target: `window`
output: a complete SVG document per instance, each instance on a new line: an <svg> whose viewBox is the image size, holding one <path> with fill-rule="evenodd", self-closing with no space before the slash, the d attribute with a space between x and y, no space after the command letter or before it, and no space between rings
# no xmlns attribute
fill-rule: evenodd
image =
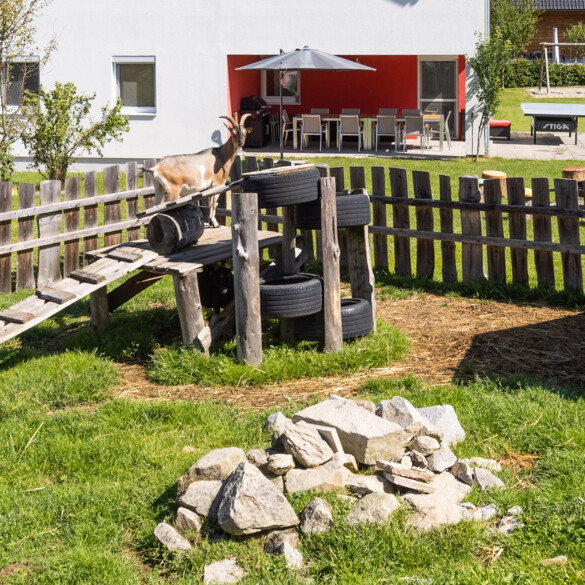
<svg viewBox="0 0 585 585"><path fill-rule="evenodd" d="M156 112L155 57L114 57L113 62L116 85L116 97L122 98L123 106L123 111L128 114L153 114Z"/></svg>
<svg viewBox="0 0 585 585"><path fill-rule="evenodd" d="M300 71L292 70L288 70L284 73L282 93L284 104L296 104L300 103ZM266 70L262 72L262 96L268 104L280 104L279 83L279 71L275 70Z"/></svg>
<svg viewBox="0 0 585 585"><path fill-rule="evenodd" d="M17 106L21 105L26 90L33 93L38 93L40 83L39 78L39 60L35 58L24 60L10 62L6 68L1 68L4 73L2 80L6 87L6 104L10 106Z"/></svg>

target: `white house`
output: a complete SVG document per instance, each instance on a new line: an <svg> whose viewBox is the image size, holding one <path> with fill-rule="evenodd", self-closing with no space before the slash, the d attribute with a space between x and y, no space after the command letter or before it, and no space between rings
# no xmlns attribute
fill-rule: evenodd
<svg viewBox="0 0 585 585"><path fill-rule="evenodd" d="M309 111L310 107L329 107L333 113L345 106L376 114L379 107L413 108L435 103L445 114L451 110L451 131L456 138L470 134L469 115L474 103L464 56L474 52L477 32L485 33L488 24L489 0L269 0L158 1L150 0L53 0L36 21L38 45L45 46L53 36L59 46L39 75L39 82L48 89L56 82L73 82L82 93L95 93L98 107L120 95L131 118L130 129L121 143L108 143L102 159L84 159L78 167L91 163L100 165L195 151L223 142L227 134L218 116L238 112L241 98L255 94L276 105L274 75L253 71L234 71L238 67L278 53L307 45L375 67L377 72L289 72L287 79L290 90L286 106L290 114ZM19 146L16 153L21 164L26 162L26 152Z"/></svg>

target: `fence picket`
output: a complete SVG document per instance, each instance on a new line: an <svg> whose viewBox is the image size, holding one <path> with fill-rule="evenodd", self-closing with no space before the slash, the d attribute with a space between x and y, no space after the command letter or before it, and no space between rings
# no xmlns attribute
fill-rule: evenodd
<svg viewBox="0 0 585 585"><path fill-rule="evenodd" d="M60 262L60 243L49 245L39 248L38 270L37 287L49 286L61 279ZM57 235L61 233L61 227L62 211L52 213L40 214L37 218L39 237L43 237ZM61 200L61 182L57 180L46 180L41 183L40 190L40 200L41 206L46 204L55 203Z"/></svg>
<svg viewBox="0 0 585 585"><path fill-rule="evenodd" d="M350 189L366 189L365 174L365 167L356 167L352 166L350 169Z"/></svg>
<svg viewBox="0 0 585 585"><path fill-rule="evenodd" d="M462 277L464 282L485 278L483 262L483 246L480 244L462 243ZM459 176L459 200L467 202L479 202L481 198L478 183L478 178L474 175ZM482 223L480 211L460 209L462 234L482 236Z"/></svg>
<svg viewBox="0 0 585 585"><path fill-rule="evenodd" d="M137 162L130 162L126 164L126 190L138 189L138 167ZM138 197L128 198L126 204L127 220L135 219L138 212ZM139 239L140 235L140 228L131 228L127 230L127 241L133 241Z"/></svg>
<svg viewBox="0 0 585 585"><path fill-rule="evenodd" d="M7 294L11 294L11 284L12 280L11 269L11 254L0 255L0 293ZM10 182L0 182L0 213L10 211L12 203L12 186ZM0 246L6 244L10 244L11 240L11 220L0 222Z"/></svg>
<svg viewBox="0 0 585 585"><path fill-rule="evenodd" d="M411 267L410 240L409 237L397 236L394 240L395 272L398 275L411 276L412 272ZM394 199L408 199L407 173L405 169L395 168L389 168L391 192ZM398 202L393 203L393 227L401 229L410 229L410 224L409 207Z"/></svg>
<svg viewBox="0 0 585 585"><path fill-rule="evenodd" d="M115 193L120 191L120 173L118 165L114 165L105 168L103 172L104 194L108 194ZM120 202L114 202L104 204L104 215L105 225L115 224L121 221L121 206ZM121 244L122 242L122 231L116 231L105 235L105 243L106 247Z"/></svg>
<svg viewBox="0 0 585 585"><path fill-rule="evenodd" d="M434 241L429 239L417 239L416 277L422 277L433 278L435 265ZM413 190L415 199L431 200L432 196L430 178L430 173L425 171L413 171ZM416 223L418 231L434 231L433 226L433 209L430 207L416 207Z"/></svg>
<svg viewBox="0 0 585 585"><path fill-rule="evenodd" d="M17 253L16 276L16 290L25 290L34 288L35 285L33 255L33 251L23 251ZM19 183L19 209L27 209L35 207L35 185L26 183ZM34 217L23 218L18 220L18 233L17 238L18 242L30 241L34 239Z"/></svg>
<svg viewBox="0 0 585 585"><path fill-rule="evenodd" d="M388 250L388 236L384 234L373 234L374 258L374 266L389 269ZM372 177L372 196L384 196L386 187L385 182L385 168L380 166L376 166L371 169ZM378 226L387 227L387 222L386 203L378 200L373 200L373 225Z"/></svg>
<svg viewBox="0 0 585 585"><path fill-rule="evenodd" d="M69 241L64 243L64 276L66 277L72 272L78 269L79 265L79 239ZM80 195L79 177L71 177L65 180L65 201L78 200ZM79 209L73 209L64 213L65 220L64 224L65 232L74 232L79 230Z"/></svg>
<svg viewBox="0 0 585 585"><path fill-rule="evenodd" d="M487 252L488 273L490 281L506 282L506 267L505 248L498 246L493 246L487 245ZM486 211L486 236L491 237L504 238L503 218L501 211ZM501 183L499 179L495 178L493 179L485 179L483 188L484 190L484 200L486 204L501 204L502 198L501 187Z"/></svg>
<svg viewBox="0 0 585 585"><path fill-rule="evenodd" d="M555 287L555 282L554 261L552 252L535 250L534 255L538 286L544 286ZM534 240L540 242L552 242L552 224L551 217L540 214L534 214L533 219ZM533 178L532 183L533 199L532 197L533 206L542 207L550 207L550 197L549 182L547 178Z"/></svg>
<svg viewBox="0 0 585 585"><path fill-rule="evenodd" d="M512 276L513 282L527 283L529 279L528 270L528 250L512 249L511 254ZM507 178L507 188L508 200L511 205L525 206L526 202L524 184L523 178ZM512 213L509 217L509 222L510 238L526 240L527 238L526 213Z"/></svg>
<svg viewBox="0 0 585 585"><path fill-rule="evenodd" d="M85 173L84 178L84 198L88 198L97 197L97 175L96 171L90 171ZM84 228L96 228L98 225L98 204L93 205L84 206ZM92 236L84 238L84 251L83 266L87 265L88 263L87 253L97 250L98 240L97 236Z"/></svg>
<svg viewBox="0 0 585 585"><path fill-rule="evenodd" d="M456 251L455 242L451 241L441 241L442 265L442 274L444 282L457 282L457 271L455 251ZM453 210L450 208L440 208L439 212L441 233L453 234ZM440 193L440 200L448 203L452 201L451 183L451 179L449 175L439 175Z"/></svg>

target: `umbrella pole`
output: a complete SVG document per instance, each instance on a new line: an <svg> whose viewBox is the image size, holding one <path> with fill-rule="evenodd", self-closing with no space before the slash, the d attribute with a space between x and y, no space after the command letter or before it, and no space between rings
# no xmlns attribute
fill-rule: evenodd
<svg viewBox="0 0 585 585"><path fill-rule="evenodd" d="M283 160L284 135L283 112L283 96L282 87L284 75L284 71L280 69L279 76L279 82L280 104L280 117L279 121L280 133L280 160Z"/></svg>

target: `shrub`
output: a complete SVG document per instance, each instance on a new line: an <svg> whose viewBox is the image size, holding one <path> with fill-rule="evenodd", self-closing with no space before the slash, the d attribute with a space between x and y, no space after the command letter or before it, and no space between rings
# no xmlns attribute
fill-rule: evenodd
<svg viewBox="0 0 585 585"><path fill-rule="evenodd" d="M506 69L505 86L509 88L513 88L534 87L539 85L540 69L540 60L531 60L519 59L508 63ZM551 87L568 86L576 86L585 85L585 65L564 63L558 64L549 63L549 81Z"/></svg>

